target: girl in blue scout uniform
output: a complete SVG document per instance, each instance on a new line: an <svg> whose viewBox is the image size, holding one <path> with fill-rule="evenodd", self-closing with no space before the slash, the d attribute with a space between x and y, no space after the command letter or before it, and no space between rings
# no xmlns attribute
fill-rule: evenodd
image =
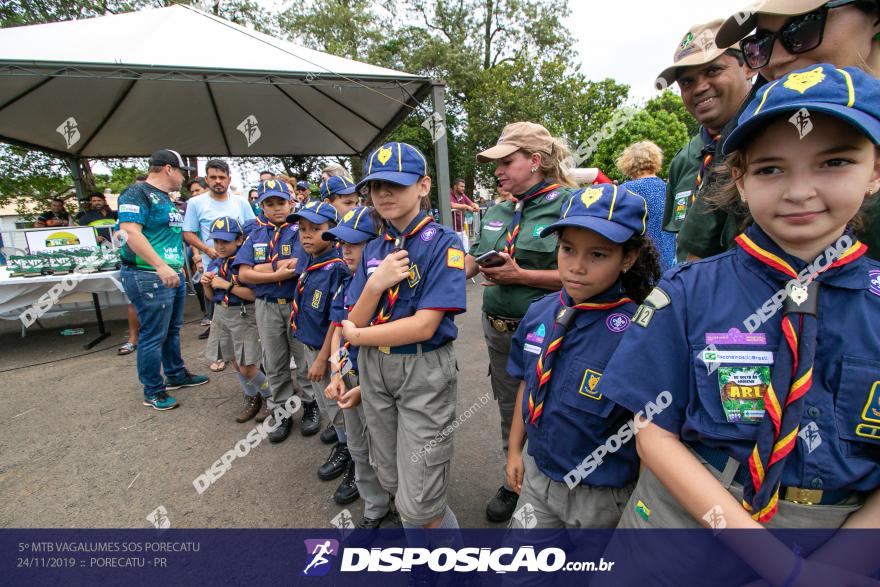
<svg viewBox="0 0 880 587"><path fill-rule="evenodd" d="M211 261L201 279L205 294L215 303L215 311L206 350L207 360L214 361L231 358L234 366L238 369L240 382L244 395L244 407L235 419L241 424L255 417L271 394L266 376L259 369L262 353L253 305L256 295L250 287L239 280L238 267L234 265L237 252L245 238L240 224L236 218L222 217L214 221L209 235L219 256Z"/></svg>
<svg viewBox="0 0 880 587"><path fill-rule="evenodd" d="M364 498L364 515L357 528L376 529L384 522L387 526L397 520L396 512L390 509L390 495L380 484L375 470L369 462L369 448L366 436L367 429L357 369L358 348L343 340L341 327L348 314L348 299L352 275L348 275L333 294L331 317L335 330L331 346L331 381L325 390L325 395L342 409L352 462L333 498L340 505L352 502L360 496ZM352 273L357 271L366 243L378 235L369 207L356 207L346 213L338 226L324 233L323 238L337 241L345 264Z"/></svg>
<svg viewBox="0 0 880 587"><path fill-rule="evenodd" d="M559 234L558 265L563 288L532 303L515 333L508 363L508 374L521 381L517 397L517 417L512 421L506 470L509 484L519 494L518 511L529 507L530 521L514 515L510 526L549 528L615 528L638 475L638 460L632 443L605 457L605 465L585 476L578 475L578 465L631 418L630 412L595 391L607 363L630 324L632 314L659 277L658 254L646 232L647 204L642 196L610 184L578 190L563 204L561 218L541 231L541 237ZM527 437L527 454L522 449Z"/></svg>
<svg viewBox="0 0 880 587"><path fill-rule="evenodd" d="M237 253L233 266L239 268L241 280L253 285L256 296L255 307L256 320L264 355L264 366L272 393L267 408L256 419L265 418L269 411L284 405L294 392L290 369L294 343L290 327L290 306L296 286L297 266L294 244L297 240L297 229L286 221L290 208L290 194L286 183L276 180L268 180L260 183L258 201L268 222L259 221ZM284 418L269 436L270 442L280 442L289 435L291 424L290 418ZM305 397L303 418L304 423L309 414L318 415L318 408L314 398ZM318 432L318 421L312 433Z"/></svg>
<svg viewBox="0 0 880 587"><path fill-rule="evenodd" d="M863 256L865 248L851 233L866 195L876 192L880 179L880 82L858 69L822 64L789 74L760 90L723 146L734 181L727 199L742 198L754 223L736 239L737 247L723 254L669 271L635 314L632 326L610 363L597 391L645 417L635 438L645 468L621 522L621 527L717 527L721 518L726 528L879 527L880 511L880 336L873 326L880 318L880 265ZM853 572L873 571L875 561L831 559L837 536L803 560L767 533L758 533L753 544L761 548L737 549L737 554L772 584L791 584L800 577L826 577L829 562ZM669 397L664 410L643 411L662 393Z"/></svg>
<svg viewBox="0 0 880 587"><path fill-rule="evenodd" d="M320 466L317 474L321 480L333 480L344 473L350 461L344 427L337 404L326 401L323 391L329 383L328 365L333 328L330 321L331 297L342 281L349 273L337 249L322 238L323 233L336 225L338 218L336 209L328 203L311 201L298 212L291 216L290 220L299 221L299 235L301 247L308 255L304 263L294 291L290 319L293 336L304 344L304 362L297 367L307 374L308 379L303 387L308 395L316 398L321 411L335 427L334 436L338 439L327 461Z"/></svg>
<svg viewBox="0 0 880 587"><path fill-rule="evenodd" d="M455 416L457 376L452 342L458 334L452 317L466 308L463 248L453 230L437 223L424 212L423 205L431 186L426 159L419 150L405 143L388 143L375 150L365 162L365 176L357 186L369 185L371 201L381 219L383 235L367 244L350 288L349 300L356 300L343 327L343 336L359 348L358 370L374 461L382 487L395 495L397 509L407 527L455 528L459 527L446 499L452 450L451 424Z"/></svg>

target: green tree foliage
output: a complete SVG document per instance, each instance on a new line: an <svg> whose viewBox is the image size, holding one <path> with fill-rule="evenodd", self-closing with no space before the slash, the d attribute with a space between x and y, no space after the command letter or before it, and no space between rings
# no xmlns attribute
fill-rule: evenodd
<svg viewBox="0 0 880 587"><path fill-rule="evenodd" d="M589 160L589 166L600 167L610 178L622 181L630 178L623 176L616 166L616 161L626 147L641 140L651 140L660 147L664 155L663 168L657 175L665 179L670 161L679 149L686 145L691 135L686 121L679 117L682 112L689 117L684 109L679 110L674 107L673 99L677 99L674 94L667 92L653 99L616 133L600 143L594 154Z"/></svg>

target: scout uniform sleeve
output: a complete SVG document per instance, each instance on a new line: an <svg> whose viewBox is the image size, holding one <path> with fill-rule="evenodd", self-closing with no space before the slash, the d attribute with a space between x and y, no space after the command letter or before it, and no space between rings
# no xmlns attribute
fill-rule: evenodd
<svg viewBox="0 0 880 587"><path fill-rule="evenodd" d="M207 272L213 272L217 273L224 259L220 258L212 259L208 265L206 269Z"/></svg>
<svg viewBox="0 0 880 587"><path fill-rule="evenodd" d="M464 266L465 254L458 239L457 235L445 233L443 238L438 240L438 244L429 266L425 268L423 277L426 281L422 287L422 295L415 310L428 309L441 309L457 313L465 312L466 306L466 290Z"/></svg>
<svg viewBox="0 0 880 587"><path fill-rule="evenodd" d="M237 252L234 260L232 264L234 268L243 265L248 265L252 267L256 264L254 260L253 242L250 236L248 236Z"/></svg>
<svg viewBox="0 0 880 587"><path fill-rule="evenodd" d="M610 360L596 390L633 413L640 412L645 416L648 403L667 406L658 412L652 411L652 422L675 434L680 434L689 402L692 367L686 330L686 301L683 289L676 280L663 279L633 315L632 323ZM661 394L672 396L661 400Z"/></svg>
<svg viewBox="0 0 880 587"><path fill-rule="evenodd" d="M702 197L698 197L688 212L678 236L677 244L679 261L683 261L688 254L701 258L706 258L720 253L724 251L721 245L721 237L727 214L722 210L708 210L707 206ZM703 191L705 194L705 189L711 189L713 186L706 186Z"/></svg>
<svg viewBox="0 0 880 587"><path fill-rule="evenodd" d="M120 196L118 202L118 218L120 223L135 223L143 226L146 225L148 216L150 211L150 205L143 192L135 187L129 187Z"/></svg>
<svg viewBox="0 0 880 587"><path fill-rule="evenodd" d="M528 314L518 326L511 342L510 351L507 364L507 372L513 378L519 380L525 380L525 368L526 364L524 352L525 337L529 327L527 325Z"/></svg>

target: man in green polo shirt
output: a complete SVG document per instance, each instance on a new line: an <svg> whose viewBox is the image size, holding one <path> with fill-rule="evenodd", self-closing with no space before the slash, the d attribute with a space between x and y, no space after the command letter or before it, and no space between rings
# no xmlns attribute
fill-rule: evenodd
<svg viewBox="0 0 880 587"><path fill-rule="evenodd" d="M182 234L183 217L169 196L169 192L180 190L184 179L183 170L190 170L176 151L164 149L154 152L150 159L150 168L145 182L131 185L120 196L118 214L121 229L125 235L125 243L121 251L122 266L121 277L126 295L134 306L140 323L139 343L137 349L137 372L144 389L144 405L159 410L168 410L177 406L177 401L165 392L169 390L200 385L208 382L208 378L188 372L181 357L179 333L183 322L186 287L182 271L185 258Z"/></svg>
<svg viewBox="0 0 880 587"><path fill-rule="evenodd" d="M719 19L712 22L693 26L680 42L674 54L674 63L660 74L658 80L668 85L678 83L684 105L701 125L700 132L682 149L676 154L670 165L663 225L664 231L679 232L677 240L677 260L684 261L695 249L704 252L713 244L720 249L720 239L718 235L724 220L716 215L703 213L700 195L715 178L711 172L716 148L720 146L719 139L726 125L736 123L736 115L749 94L755 72L747 67L738 48L720 49L715 45L715 36L723 21ZM693 224L686 233L683 226Z"/></svg>

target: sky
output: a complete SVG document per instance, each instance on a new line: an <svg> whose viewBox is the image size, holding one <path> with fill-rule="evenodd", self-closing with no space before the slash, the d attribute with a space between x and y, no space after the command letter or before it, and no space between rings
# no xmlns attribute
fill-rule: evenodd
<svg viewBox="0 0 880 587"><path fill-rule="evenodd" d="M749 0L619 0L606 1L585 0L569 0L571 14L564 22L577 40L575 47L581 61L580 71L590 80L599 80L609 77L631 86L631 98L649 98L656 94L654 83L659 73L672 63L672 57L681 39L693 25L708 22L718 18L726 18L749 4Z"/></svg>

